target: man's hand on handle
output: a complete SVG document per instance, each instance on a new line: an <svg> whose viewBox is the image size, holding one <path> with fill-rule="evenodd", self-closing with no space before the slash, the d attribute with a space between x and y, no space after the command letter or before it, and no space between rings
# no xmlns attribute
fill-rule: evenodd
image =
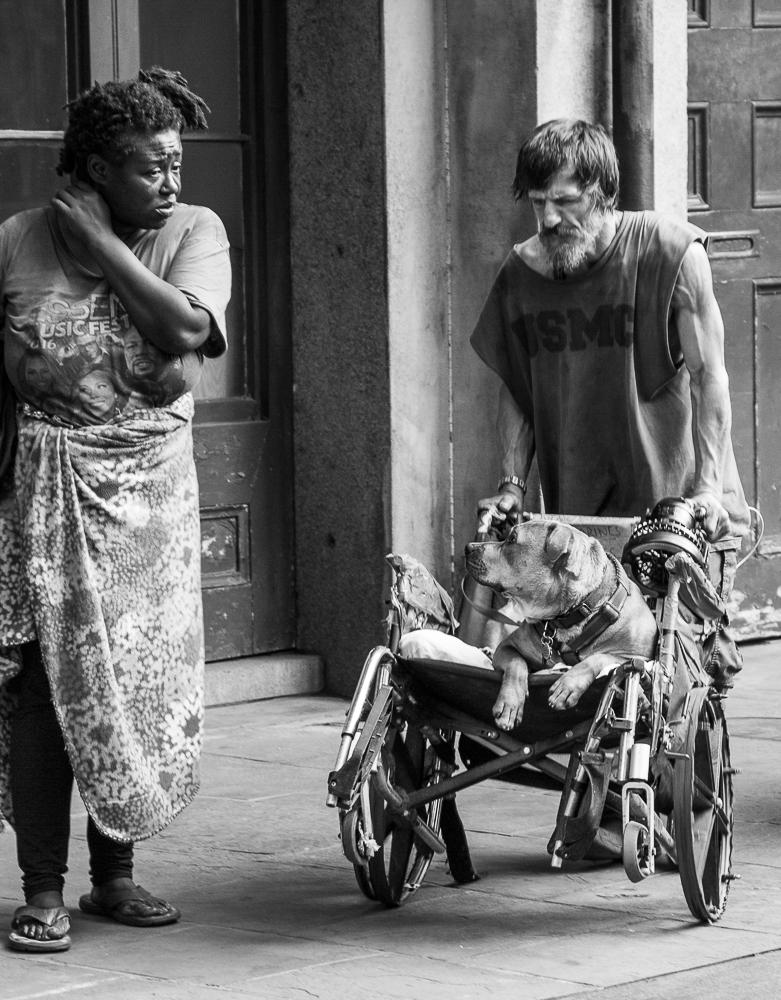
<svg viewBox="0 0 781 1000"><path fill-rule="evenodd" d="M523 514L524 492L520 489L508 483L501 491L491 496L478 501L478 518L482 522L485 515L490 513L493 527L502 528L519 520Z"/></svg>
<svg viewBox="0 0 781 1000"><path fill-rule="evenodd" d="M729 515L720 501L714 494L707 492L703 492L692 495L688 499L694 505L695 514L701 521L707 537L711 541L715 540L725 534L729 527Z"/></svg>

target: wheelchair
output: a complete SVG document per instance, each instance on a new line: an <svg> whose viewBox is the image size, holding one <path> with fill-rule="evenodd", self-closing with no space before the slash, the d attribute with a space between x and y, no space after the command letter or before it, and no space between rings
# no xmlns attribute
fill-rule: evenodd
<svg viewBox="0 0 781 1000"><path fill-rule="evenodd" d="M388 907L398 907L421 886L435 854L444 855L455 883L468 883L477 878L456 803L457 794L489 778L538 784L542 775L562 789L553 834L547 847L554 868L582 859L620 857L628 879L636 884L653 875L659 861L677 867L686 904L697 921L714 924L724 912L732 879L733 794L728 731L722 703L725 691L713 666L720 632L727 619L724 605L706 575L707 544L690 504L680 498L667 498L644 518L632 518L621 561L640 587L657 620L658 638L653 660L629 658L591 686L572 710L556 711L547 706L547 691L559 673L544 670L529 675L530 690L521 724L507 733L496 726L491 713L502 679L497 671L443 660L407 659L399 653L400 637L411 629L426 627L457 634L452 599L419 563L407 556L387 556L394 572L386 643L369 651L347 713L334 766L329 776L327 804L338 810L342 848L364 896ZM614 536L617 520L558 518L599 527L598 537Z"/></svg>

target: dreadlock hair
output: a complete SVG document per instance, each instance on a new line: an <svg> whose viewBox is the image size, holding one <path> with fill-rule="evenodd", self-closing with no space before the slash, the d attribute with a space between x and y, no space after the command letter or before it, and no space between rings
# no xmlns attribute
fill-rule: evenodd
<svg viewBox="0 0 781 1000"><path fill-rule="evenodd" d="M86 179L86 160L92 154L97 154L114 165L120 165L134 148L134 135L154 133L170 129L181 132L185 129L204 130L208 128L206 115L210 110L204 101L189 89L187 81L180 72L153 67L139 72L138 79L119 82L95 83L67 105L68 122L57 168L57 174L66 175L74 173L82 179Z"/></svg>
<svg viewBox="0 0 781 1000"><path fill-rule="evenodd" d="M565 167L570 168L584 189L592 188L595 205L602 210L615 207L619 191L619 175L617 157L614 145L607 132L601 125L574 119L555 119L539 125L521 145L517 159L513 190L516 199L520 200L531 190L543 190L556 172Z"/></svg>

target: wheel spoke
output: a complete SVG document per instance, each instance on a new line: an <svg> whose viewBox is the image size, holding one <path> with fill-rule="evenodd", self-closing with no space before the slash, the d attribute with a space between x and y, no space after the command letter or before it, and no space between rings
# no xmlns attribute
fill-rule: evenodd
<svg viewBox="0 0 781 1000"><path fill-rule="evenodd" d="M711 810L693 819L693 835L695 868L698 879L702 881L706 863L710 857L714 841L713 834L715 823L715 817Z"/></svg>
<svg viewBox="0 0 781 1000"><path fill-rule="evenodd" d="M719 789L722 762L721 757L722 752L723 732L722 728L714 716L707 730L707 743L709 751L710 767L709 771L710 775L710 788L714 790ZM712 706L708 706L709 710L709 715L712 711Z"/></svg>
<svg viewBox="0 0 781 1000"><path fill-rule="evenodd" d="M723 801L722 797L717 795L709 788L695 774L694 781L694 787L700 798L704 799L708 802L722 832L726 834L729 830L729 821L726 813L723 807Z"/></svg>
<svg viewBox="0 0 781 1000"><path fill-rule="evenodd" d="M718 797L713 789L717 786L709 786L700 778L695 774L693 778L693 786L695 791L699 797L707 801L712 807L718 807Z"/></svg>

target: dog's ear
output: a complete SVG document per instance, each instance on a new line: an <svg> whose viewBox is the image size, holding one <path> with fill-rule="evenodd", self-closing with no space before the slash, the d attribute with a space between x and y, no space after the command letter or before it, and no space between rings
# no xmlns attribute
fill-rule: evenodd
<svg viewBox="0 0 781 1000"><path fill-rule="evenodd" d="M573 532L566 526L559 523L553 523L548 530L544 544L544 548L550 560L551 569L559 573L571 573L570 564L572 559L573 541Z"/></svg>
<svg viewBox="0 0 781 1000"><path fill-rule="evenodd" d="M555 572L575 578L580 577L584 572L586 562L589 558L593 559L593 549L600 544L595 539L587 538L566 525L557 523L549 533L546 540L546 548L552 560L552 568Z"/></svg>

